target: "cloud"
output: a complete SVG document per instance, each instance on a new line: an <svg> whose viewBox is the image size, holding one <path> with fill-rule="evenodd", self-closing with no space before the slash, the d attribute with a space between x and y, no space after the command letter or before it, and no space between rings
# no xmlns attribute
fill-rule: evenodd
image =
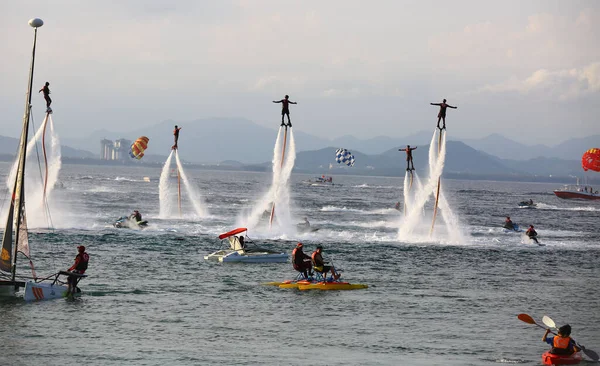
<svg viewBox="0 0 600 366"><path fill-rule="evenodd" d="M511 92L517 92L525 95L534 94L550 99L567 100L576 99L591 94L600 92L600 62L596 62L581 68L576 68L557 70L540 69L523 79L519 79L515 77L501 83L485 86L478 91L483 92L490 92L494 93Z"/></svg>

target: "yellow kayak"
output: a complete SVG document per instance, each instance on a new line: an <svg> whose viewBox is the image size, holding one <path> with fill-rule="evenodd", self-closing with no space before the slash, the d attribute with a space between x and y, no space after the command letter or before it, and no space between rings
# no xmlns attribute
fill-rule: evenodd
<svg viewBox="0 0 600 366"><path fill-rule="evenodd" d="M345 282L318 282L320 283L298 284L298 289L301 290L352 290L368 288L368 285L364 284L353 284Z"/></svg>
<svg viewBox="0 0 600 366"><path fill-rule="evenodd" d="M289 288L297 288L302 285L308 285L312 283L307 280L302 280L300 281L285 281L285 282L280 284L280 285L277 287L286 289Z"/></svg>

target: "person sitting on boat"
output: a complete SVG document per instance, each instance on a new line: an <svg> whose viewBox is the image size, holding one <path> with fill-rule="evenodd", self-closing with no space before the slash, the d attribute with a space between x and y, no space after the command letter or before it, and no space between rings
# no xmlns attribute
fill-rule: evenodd
<svg viewBox="0 0 600 366"><path fill-rule="evenodd" d="M534 204L532 199L530 199L528 203L531 207L533 204Z"/></svg>
<svg viewBox="0 0 600 366"><path fill-rule="evenodd" d="M537 233L533 225L530 225L527 231L526 230L526 235L536 243L539 243L537 239Z"/></svg>
<svg viewBox="0 0 600 366"><path fill-rule="evenodd" d="M85 251L85 246L81 245L77 247L78 253L75 259L75 263L67 270L77 274L84 274L87 268L88 268L89 256ZM70 275L67 280L68 284L67 296L73 294L76 288L76 286L80 277Z"/></svg>
<svg viewBox="0 0 600 366"><path fill-rule="evenodd" d="M241 248L244 250L248 249L247 248L243 234L242 236L241 234L238 238L239 243Z"/></svg>
<svg viewBox="0 0 600 366"><path fill-rule="evenodd" d="M292 260L293 268L298 271L302 273L306 279L313 275L312 270L311 257L303 252L303 243L298 242L296 246L292 252Z"/></svg>
<svg viewBox="0 0 600 366"><path fill-rule="evenodd" d="M135 220L137 222L143 221L142 220L142 216L140 212L138 210L134 210L133 214L130 215L130 219Z"/></svg>
<svg viewBox="0 0 600 366"><path fill-rule="evenodd" d="M509 230L513 230L515 229L514 224L508 215L505 220L504 228Z"/></svg>
<svg viewBox="0 0 600 366"><path fill-rule="evenodd" d="M338 280L339 276L335 271L334 267L326 265L327 262L323 261L322 252L323 247L319 244L311 255L312 263L314 270L318 272L323 273L326 277L326 273L330 271L334 280Z"/></svg>
<svg viewBox="0 0 600 366"><path fill-rule="evenodd" d="M571 326L567 324L568 325L564 325L558 329L558 335L555 336L547 337L550 332L550 329L546 329L546 331L542 339L542 341L546 342L552 346L550 353L558 355L563 355L567 356L580 351L576 344L575 340L570 337L571 331Z"/></svg>
<svg viewBox="0 0 600 366"><path fill-rule="evenodd" d="M395 209L398 210L400 210L400 202L398 201L395 205Z"/></svg>

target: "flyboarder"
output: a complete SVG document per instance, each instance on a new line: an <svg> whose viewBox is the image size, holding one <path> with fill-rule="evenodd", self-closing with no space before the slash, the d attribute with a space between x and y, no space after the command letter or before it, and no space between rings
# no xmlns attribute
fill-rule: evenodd
<svg viewBox="0 0 600 366"><path fill-rule="evenodd" d="M179 132L181 129L181 127L179 127L176 125L175 124L173 133L174 137L174 145L172 146L172 150L174 150L178 149L178 144Z"/></svg>
<svg viewBox="0 0 600 366"><path fill-rule="evenodd" d="M46 102L47 106L47 108L46 112L50 112L52 111L50 107L50 106L52 102L51 98L49 96L50 92L49 87L49 82L46 82L44 86L40 89L38 93L41 92L43 92L44 98Z"/></svg>
<svg viewBox="0 0 600 366"><path fill-rule="evenodd" d="M406 152L406 156L407 166L406 170L408 171L415 170L413 160L412 154L412 150L418 149L416 148L418 147L411 148L410 145L406 145L408 146L404 149L399 149L399 151L402 151ZM412 164L412 169L411 167Z"/></svg>
<svg viewBox="0 0 600 366"><path fill-rule="evenodd" d="M457 109L457 107L448 105L445 98L442 103L429 103L432 105L440 106L440 111L439 109L438 117L437 128L441 130L446 128L445 122L446 112L446 108L450 108ZM440 126L440 120L443 120L443 126L441 129Z"/></svg>
<svg viewBox="0 0 600 366"><path fill-rule="evenodd" d="M285 98L279 101L273 101L273 103L282 103L282 119L281 126L285 126L284 120L284 116L287 115L288 121L288 126L292 128L292 125L290 119L289 104L297 104L297 102L295 102L289 101L289 96L285 94Z"/></svg>

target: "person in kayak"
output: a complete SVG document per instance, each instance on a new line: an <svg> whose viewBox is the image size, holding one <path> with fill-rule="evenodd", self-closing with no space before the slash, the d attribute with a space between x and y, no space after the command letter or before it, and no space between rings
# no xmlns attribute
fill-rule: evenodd
<svg viewBox="0 0 600 366"><path fill-rule="evenodd" d="M313 275L312 270L311 257L303 252L303 243L298 242L296 246L292 252L292 260L293 268L298 271L302 273L306 279Z"/></svg>
<svg viewBox="0 0 600 366"><path fill-rule="evenodd" d="M175 124L173 133L174 137L174 145L172 146L172 150L174 150L178 149L178 145L179 131L183 128L176 126Z"/></svg>
<svg viewBox="0 0 600 366"><path fill-rule="evenodd" d="M537 233L533 225L530 225L527 231L526 230L526 235L531 239L537 244L539 244L538 240L537 239Z"/></svg>
<svg viewBox="0 0 600 366"><path fill-rule="evenodd" d="M505 222L503 227L506 229L511 230L515 230L514 224L508 215L505 220Z"/></svg>
<svg viewBox="0 0 600 366"><path fill-rule="evenodd" d="M457 109L457 107L448 105L445 98L442 103L429 103L432 105L440 106L440 111L439 109L437 127L439 130L446 129L445 121L446 113L446 108L450 108ZM443 126L441 129L440 126L440 120L443 120Z"/></svg>
<svg viewBox="0 0 600 366"><path fill-rule="evenodd" d="M314 251L311 256L313 269L318 272L323 273L324 276L326 276L326 273L330 271L334 280L338 280L340 276L336 272L334 267L326 265L328 262L323 261L322 252L323 247L319 244Z"/></svg>
<svg viewBox="0 0 600 366"><path fill-rule="evenodd" d="M75 263L67 270L73 273L80 274L84 274L87 268L88 268L89 256L85 251L85 246L81 245L77 247L78 253L75 259ZM75 292L76 286L81 276L74 276L70 275L67 280L68 286L66 296L70 296Z"/></svg>
<svg viewBox="0 0 600 366"><path fill-rule="evenodd" d="M295 102L289 101L289 96L285 95L284 99L277 101L273 101L273 103L282 103L282 119L281 126L285 126L284 120L284 116L287 115L288 121L288 126L292 128L292 125L290 119L289 104L297 104L297 102Z"/></svg>
<svg viewBox="0 0 600 366"><path fill-rule="evenodd" d="M551 330L547 328L542 340L552 346L550 353L558 355L562 355L567 356L580 351L576 344L575 340L570 337L571 331L571 326L567 324L562 326L558 329L558 335L549 337L548 336Z"/></svg>
<svg viewBox="0 0 600 366"><path fill-rule="evenodd" d="M399 149L399 151L403 151L406 152L406 156L407 166L406 170L408 171L415 170L413 161L412 150L418 149L416 148L418 147L411 148L410 145L407 145L407 147L403 149ZM411 167L412 164L412 169Z"/></svg>
<svg viewBox="0 0 600 366"><path fill-rule="evenodd" d="M51 98L49 96L50 92L49 87L49 82L46 82L44 86L40 89L38 93L41 92L43 92L44 98L46 102L47 106L47 111L49 111L51 110L50 106L52 102Z"/></svg>

